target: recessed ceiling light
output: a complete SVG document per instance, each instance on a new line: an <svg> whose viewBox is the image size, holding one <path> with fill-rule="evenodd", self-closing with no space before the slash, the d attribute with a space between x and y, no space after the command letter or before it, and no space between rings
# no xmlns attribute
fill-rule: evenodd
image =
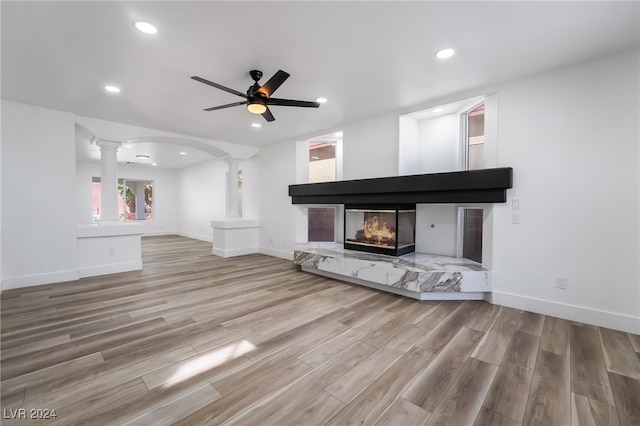
<svg viewBox="0 0 640 426"><path fill-rule="evenodd" d="M121 89L115 86L111 85L105 85L104 88L109 92L114 93L118 93L122 90Z"/></svg>
<svg viewBox="0 0 640 426"><path fill-rule="evenodd" d="M159 164L155 163L150 164L153 166L157 166Z"/></svg>
<svg viewBox="0 0 640 426"><path fill-rule="evenodd" d="M327 98L322 97L318 97L317 99L316 97L316 102L321 103L325 103L327 102Z"/></svg>
<svg viewBox="0 0 640 426"><path fill-rule="evenodd" d="M255 128L260 128L263 126L259 123L252 123L251 126Z"/></svg>
<svg viewBox="0 0 640 426"><path fill-rule="evenodd" d="M187 153L183 151L179 152L180 155L187 155Z"/></svg>
<svg viewBox="0 0 640 426"><path fill-rule="evenodd" d="M442 108L436 108L432 110L435 113L439 113L444 111L444 109Z"/></svg>
<svg viewBox="0 0 640 426"><path fill-rule="evenodd" d="M435 56L439 59L447 59L451 57L455 54L454 50L450 48L446 48L440 50L436 52Z"/></svg>
<svg viewBox="0 0 640 426"><path fill-rule="evenodd" d="M148 155L143 155L140 154L136 155L136 158L143 159L150 159L150 156Z"/></svg>
<svg viewBox="0 0 640 426"><path fill-rule="evenodd" d="M136 21L135 24L136 28L140 31L146 34L155 34L158 32L157 31L156 27L149 23L144 21Z"/></svg>

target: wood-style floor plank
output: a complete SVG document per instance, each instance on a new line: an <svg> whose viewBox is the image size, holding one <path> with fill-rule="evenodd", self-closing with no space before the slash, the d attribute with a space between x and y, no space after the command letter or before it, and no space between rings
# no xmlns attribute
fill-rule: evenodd
<svg viewBox="0 0 640 426"><path fill-rule="evenodd" d="M620 423L623 426L640 425L640 381L621 375L614 373L609 373L609 375Z"/></svg>
<svg viewBox="0 0 640 426"><path fill-rule="evenodd" d="M484 407L482 407L472 426L519 426L522 424L492 411Z"/></svg>
<svg viewBox="0 0 640 426"><path fill-rule="evenodd" d="M572 393L572 405L571 409L572 421L572 426L619 426L620 424L616 408L590 399L578 394Z"/></svg>
<svg viewBox="0 0 640 426"><path fill-rule="evenodd" d="M501 308L494 322L476 348L472 356L473 358L498 366L501 362L504 355L508 347L509 342L514 332L522 311L508 308Z"/></svg>
<svg viewBox="0 0 640 426"><path fill-rule="evenodd" d="M325 391L321 391L293 411L278 422L277 425L282 426L317 425L323 425L332 417L344 408L345 404Z"/></svg>
<svg viewBox="0 0 640 426"><path fill-rule="evenodd" d="M528 333L537 336L541 336L544 324L545 316L535 313L528 312L524 312L521 316L516 330L522 332Z"/></svg>
<svg viewBox="0 0 640 426"><path fill-rule="evenodd" d="M640 335L633 334L631 333L627 333L630 340L635 351L635 352L640 353Z"/></svg>
<svg viewBox="0 0 640 426"><path fill-rule="evenodd" d="M423 330L417 327L410 327L397 335L384 346L375 352L326 388L327 391L346 404L350 403L356 396L372 383L381 375L415 344L423 336Z"/></svg>
<svg viewBox="0 0 640 426"><path fill-rule="evenodd" d="M396 398L407 386L414 377L429 364L435 355L427 350L416 348L412 348L400 358L375 381L326 424L335 426L363 424L374 424L393 403Z"/></svg>
<svg viewBox="0 0 640 426"><path fill-rule="evenodd" d="M429 412L402 398L398 398L384 414L375 424L375 426L387 426L410 425L420 426L424 424L430 415Z"/></svg>
<svg viewBox="0 0 640 426"><path fill-rule="evenodd" d="M483 406L493 412L519 423L523 421L533 374L533 369L528 368L517 364L503 364L499 368L493 383L483 404Z"/></svg>
<svg viewBox="0 0 640 426"><path fill-rule="evenodd" d="M328 385L359 363L376 349L364 343L357 342L348 350L342 352L325 363L306 374L291 384L281 392L269 398L263 403L235 417L230 423L239 425L256 424L267 426L274 424L292 412L309 399L316 395Z"/></svg>
<svg viewBox="0 0 640 426"><path fill-rule="evenodd" d="M561 356L569 357L570 353L570 322L564 319L546 316L544 322L540 345L540 349L550 353L554 353Z"/></svg>
<svg viewBox="0 0 640 426"><path fill-rule="evenodd" d="M472 352L483 334L480 332L463 327L450 342L435 358L425 370L417 376L414 382L403 394L403 398L431 413L441 398L467 362ZM433 392L436 388L440 392Z"/></svg>
<svg viewBox="0 0 640 426"><path fill-rule="evenodd" d="M446 424L455 425L471 425L475 420L481 408L492 381L497 371L497 367L488 363L472 358L471 357L467 363L427 421L426 426L433 426Z"/></svg>
<svg viewBox="0 0 640 426"><path fill-rule="evenodd" d="M128 426L143 426L152 425L156 426L169 425L191 413L219 399L222 396L209 384L205 384L200 386L157 408L146 412L122 424Z"/></svg>
<svg viewBox="0 0 640 426"><path fill-rule="evenodd" d="M596 327L577 323L571 323L571 388L572 392L609 405L615 405L612 394L600 340Z"/></svg>
<svg viewBox="0 0 640 426"><path fill-rule="evenodd" d="M524 418L523 425L529 426L534 425L568 425L571 421L570 394L570 376L569 359L546 351L540 351L535 368Z"/></svg>
<svg viewBox="0 0 640 426"><path fill-rule="evenodd" d="M143 237L143 270L7 291L0 294L0 407L4 410L56 409L58 417L46 423L63 425L174 424L210 425L237 424L241 426L351 424L409 426L444 424L456 425L579 424L640 425L640 386L637 377L640 354L640 336L493 305L483 301L418 301L306 273L289 261L259 254L227 258L212 256L210 243L177 236ZM2 418L3 426L36 424L26 419Z"/></svg>
<svg viewBox="0 0 640 426"><path fill-rule="evenodd" d="M599 327L598 329L605 361L608 371L635 379L640 381L640 361L634 353L633 347L627 333L623 332Z"/></svg>

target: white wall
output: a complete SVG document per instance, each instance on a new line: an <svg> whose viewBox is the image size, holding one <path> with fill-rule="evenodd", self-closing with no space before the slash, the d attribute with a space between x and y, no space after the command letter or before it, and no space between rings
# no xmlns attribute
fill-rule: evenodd
<svg viewBox="0 0 640 426"><path fill-rule="evenodd" d="M640 334L639 211L639 80L638 52L634 51L508 84L500 89L498 164L514 168L514 187L509 193L509 199L516 197L521 200L521 225L511 225L511 204L494 206L494 247L493 260L495 301L550 314L632 331ZM568 276L567 290L555 289L556 276Z"/></svg>
<svg viewBox="0 0 640 426"><path fill-rule="evenodd" d="M420 173L420 164L419 160L420 156L419 129L419 121L412 117L402 115L399 119L399 175L411 175Z"/></svg>
<svg viewBox="0 0 640 426"><path fill-rule="evenodd" d="M227 163L220 160L212 160L183 169L178 172L179 193L175 201L179 207L178 216L178 230L181 235L206 241L212 241L212 235L211 220L224 218L226 214L226 183Z"/></svg>
<svg viewBox="0 0 640 426"><path fill-rule="evenodd" d="M223 220L226 215L226 177L228 170L228 164L222 160L212 160L177 171L177 196L173 202L177 209L177 232L181 235L206 241L212 241L212 235L211 220ZM255 163L252 159L240 162L239 167L243 176L242 205L242 217L249 219L258 219L258 203L259 179Z"/></svg>
<svg viewBox="0 0 640 426"><path fill-rule="evenodd" d="M399 167L399 125L398 114L387 114L343 126L343 176L345 180L393 176L398 175Z"/></svg>
<svg viewBox="0 0 640 426"><path fill-rule="evenodd" d="M465 97L477 96L484 92L493 94L487 104L486 167L514 167L514 188L508 191L508 203L485 207L485 219L483 256L493 271L495 303L640 333L640 253L639 204L640 184L638 51L633 51L510 83L469 93ZM261 248L289 251L295 240L295 217L286 188L295 181L295 143L283 143L262 148L258 156L261 180ZM344 126L344 180L397 175L399 170L399 114L389 114ZM420 208L418 226L429 226L429 219L443 219L444 226L434 228L438 239L450 234L452 223L445 220L451 206ZM511 200L514 196L521 199L521 225L511 225ZM568 290L555 289L555 277L562 275L569 278ZM425 247L429 230L420 228L418 246Z"/></svg>
<svg viewBox="0 0 640 426"><path fill-rule="evenodd" d="M416 207L416 251L426 253L448 256L456 256L456 242L457 206L450 204L418 204Z"/></svg>
<svg viewBox="0 0 640 426"><path fill-rule="evenodd" d="M136 221L138 223L143 225L144 235L156 235L177 233L178 229L178 211L180 207L176 201L179 193L178 171L153 167L140 167L118 164L117 171L118 178L147 180L154 181L153 196L153 219ZM101 173L100 163L94 162L76 162L76 169L76 219L78 224L91 223L92 211L92 191L91 187L92 177L100 177Z"/></svg>
<svg viewBox="0 0 640 426"><path fill-rule="evenodd" d="M461 170L460 161L460 117L458 113L448 114L418 121L419 133L419 173L431 173L448 172L457 170Z"/></svg>
<svg viewBox="0 0 640 426"><path fill-rule="evenodd" d="M296 142L290 141L270 145L260 149L259 153L254 157L260 179L259 186L260 232L260 252L267 254L284 258L291 259L296 238L296 211L288 194L288 186L296 183Z"/></svg>
<svg viewBox="0 0 640 426"><path fill-rule="evenodd" d="M73 207L75 203L75 123L73 114L2 100L2 289L49 283L77 279L76 217Z"/></svg>

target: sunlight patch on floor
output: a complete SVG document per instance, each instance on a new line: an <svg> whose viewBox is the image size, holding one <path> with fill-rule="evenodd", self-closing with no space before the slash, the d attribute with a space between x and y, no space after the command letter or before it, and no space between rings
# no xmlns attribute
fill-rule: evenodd
<svg viewBox="0 0 640 426"><path fill-rule="evenodd" d="M178 369L169 379L163 386L168 387L184 381L204 372L222 365L226 362L235 359L256 349L255 345L245 339L241 341L232 343L224 346L212 352L194 357Z"/></svg>

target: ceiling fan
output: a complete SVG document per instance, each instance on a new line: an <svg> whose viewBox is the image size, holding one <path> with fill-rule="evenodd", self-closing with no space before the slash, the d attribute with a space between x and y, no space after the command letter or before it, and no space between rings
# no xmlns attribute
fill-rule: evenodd
<svg viewBox="0 0 640 426"><path fill-rule="evenodd" d="M277 71L263 86L259 85L258 82L262 77L263 73L258 70L251 70L249 74L255 83L249 87L246 94L210 81L197 76L191 76L192 79L219 89L246 99L242 101L208 108L203 111L212 111L246 104L249 112L256 114L260 114L269 122L276 120L275 119L268 107L269 105L317 108L321 105L317 102L274 98L271 96L284 82L290 75L282 70Z"/></svg>

